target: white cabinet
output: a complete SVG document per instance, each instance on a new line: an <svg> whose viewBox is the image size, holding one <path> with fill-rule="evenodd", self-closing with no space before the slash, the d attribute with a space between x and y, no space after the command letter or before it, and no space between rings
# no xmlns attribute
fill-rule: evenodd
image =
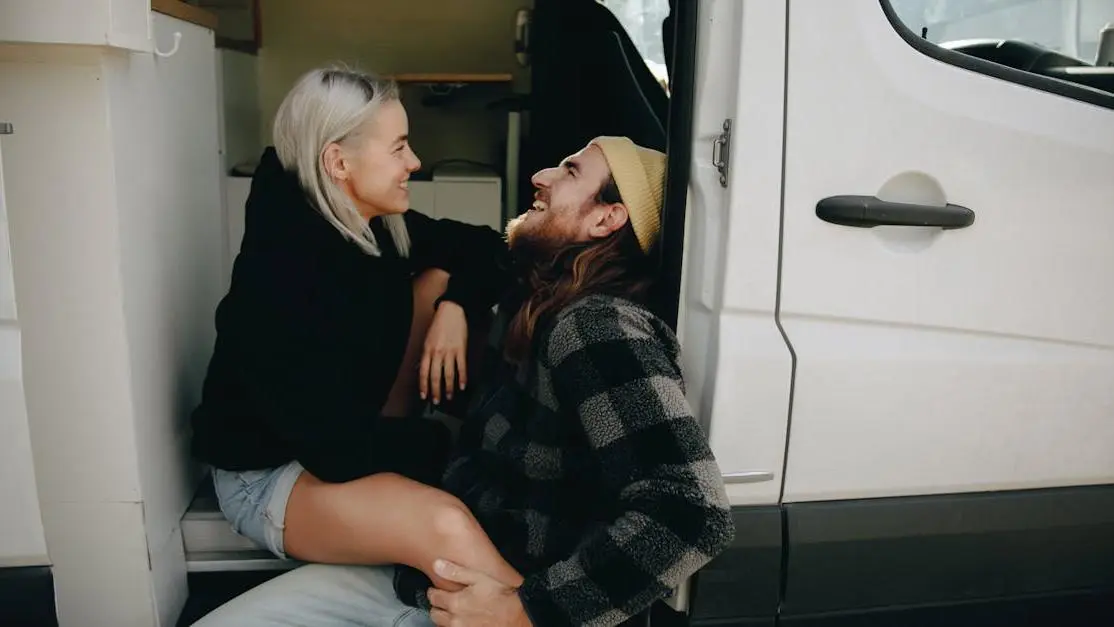
<svg viewBox="0 0 1114 627"><path fill-rule="evenodd" d="M411 193L411 208L434 218L446 218L472 224L488 226L496 230L503 229L502 196L502 182L499 176L490 172L449 168L445 167L434 174L432 181L411 181L409 186Z"/></svg>
<svg viewBox="0 0 1114 627"><path fill-rule="evenodd" d="M224 270L226 285L230 283L233 264L241 246L245 228L245 206L250 193L252 178L240 176L225 176L223 183L225 220L226 220L227 254L224 260Z"/></svg>
<svg viewBox="0 0 1114 627"><path fill-rule="evenodd" d="M434 174L435 217L452 219L467 223L488 226L496 230L502 230L502 207L501 180L497 175L481 172L455 171L447 169Z"/></svg>
<svg viewBox="0 0 1114 627"><path fill-rule="evenodd" d="M489 227L501 232L504 227L502 213L502 182L499 176L484 172L447 171L443 174L437 173L432 181L411 180L409 184L410 196L410 208L433 218L446 218ZM225 203L227 218L228 255L226 261L226 277L230 278L232 265L239 251L244 231L244 210L251 186L251 177L226 176L224 182Z"/></svg>
<svg viewBox="0 0 1114 627"><path fill-rule="evenodd" d="M411 179L408 185L410 193L410 209L431 217L436 217L436 184L432 181L421 181Z"/></svg>
<svg viewBox="0 0 1114 627"><path fill-rule="evenodd" d="M2 158L0 158L0 321L15 321L16 315L15 298L10 249L5 202ZM0 146L5 135L13 132L10 124L0 120Z"/></svg>
<svg viewBox="0 0 1114 627"><path fill-rule="evenodd" d="M5 504L0 511L0 568L50 564L48 556L35 480L29 428L22 379L21 335L16 316L13 271L10 252L8 223L6 210L2 159L0 159L0 503ZM12 129L0 118L0 148Z"/></svg>
<svg viewBox="0 0 1114 627"><path fill-rule="evenodd" d="M211 29L163 14L151 15L152 39L173 55L115 49L105 45L0 45L0 121L11 121L17 133L3 137L3 177L22 355L20 365L41 519L57 592L56 605L60 625L173 625L188 593L179 522L196 488L184 416L197 400L213 340L212 313L223 294L221 205L214 35ZM40 552L29 540L12 549L14 511L30 513L29 498L10 498L18 458L10 454L20 437L19 400L12 392L13 349L0 346L0 408L0 555L20 552L24 558ZM25 19L46 4L58 9L72 3L36 0L0 0L0 29L8 29L15 5ZM133 14L113 12L112 29ZM101 13L74 10L72 22ZM29 481L20 480L15 488L28 494ZM12 342L11 331L0 333L0 342ZM127 5L89 0L98 7Z"/></svg>
<svg viewBox="0 0 1114 627"><path fill-rule="evenodd" d="M0 42L96 45L143 51L151 50L150 29L151 0L0 0Z"/></svg>

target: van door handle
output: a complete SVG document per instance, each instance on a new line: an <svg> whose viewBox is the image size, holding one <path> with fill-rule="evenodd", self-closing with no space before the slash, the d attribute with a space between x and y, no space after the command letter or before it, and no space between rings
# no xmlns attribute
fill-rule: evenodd
<svg viewBox="0 0 1114 627"><path fill-rule="evenodd" d="M829 223L853 227L870 228L883 225L933 227L948 229L964 228L974 223L975 215L973 211L965 207L952 204L941 206L884 201L873 196L841 195L821 199L816 206L816 216Z"/></svg>

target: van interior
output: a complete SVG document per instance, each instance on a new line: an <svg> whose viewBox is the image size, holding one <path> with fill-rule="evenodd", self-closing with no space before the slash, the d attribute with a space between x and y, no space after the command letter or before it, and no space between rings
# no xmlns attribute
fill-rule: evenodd
<svg viewBox="0 0 1114 627"><path fill-rule="evenodd" d="M491 182L493 186L473 188L498 193L499 213L483 193L474 198L486 207L439 208L429 187L417 186L413 208L448 217L478 220L498 228L532 197L529 181L532 172L554 164L599 134L623 134L646 146L665 151L668 108L668 70L673 36L669 0L535 2L530 6L499 0L458 3L424 0L414 3L355 3L335 1L313 6L287 1L262 3L245 0L193 0L194 4L218 16L217 42L224 47L225 126L228 144L227 169L230 176L249 176L260 145L269 143L269 123L283 95L299 74L316 65L338 62L393 78L400 84L411 121L412 142L423 164L418 181Z"/></svg>
<svg viewBox="0 0 1114 627"><path fill-rule="evenodd" d="M691 91L694 24L681 52L676 49L678 21L685 23L677 0L501 0L377 2L274 0L193 0L189 3L217 17L216 39L222 66L225 206L228 213L229 259L234 259L242 232L243 210L256 160L271 136L269 123L284 94L303 71L334 61L395 79L410 117L411 142L423 165L410 181L412 207L429 215L488 225L497 229L530 205L532 194L531 173L556 164L598 135L626 135L638 144L664 151L671 145L688 146L689 138L669 135L672 115L691 113L691 106L669 109L678 87ZM181 525L190 583L190 600L179 622L185 626L231 596L295 565L277 560L234 533L220 513L209 480L202 480ZM662 228L669 234L660 249L663 279L655 295L662 315L676 324L683 211L676 210ZM671 153L670 186L683 207L687 168L687 148Z"/></svg>

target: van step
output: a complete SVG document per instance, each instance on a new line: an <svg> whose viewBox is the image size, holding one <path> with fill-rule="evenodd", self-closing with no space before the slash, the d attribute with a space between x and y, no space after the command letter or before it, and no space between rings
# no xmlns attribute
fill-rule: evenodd
<svg viewBox="0 0 1114 627"><path fill-rule="evenodd" d="M188 572L260 571L273 570L287 570L298 566L299 562L292 560L280 560L268 551L262 549L247 538L236 533L220 511L211 480L207 478L203 483L181 522L182 534Z"/></svg>
<svg viewBox="0 0 1114 627"><path fill-rule="evenodd" d="M291 569L301 564L293 560L280 560L268 551L258 550L245 551L186 552L187 572L192 573L251 571L282 571Z"/></svg>

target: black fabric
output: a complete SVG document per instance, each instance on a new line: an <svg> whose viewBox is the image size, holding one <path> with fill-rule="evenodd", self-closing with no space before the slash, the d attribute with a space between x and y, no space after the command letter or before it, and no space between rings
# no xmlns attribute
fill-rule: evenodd
<svg viewBox="0 0 1114 627"><path fill-rule="evenodd" d="M663 129L668 116L668 97L645 63L629 35L610 9L593 0L536 0L531 31L531 73L530 130L523 142L523 182L519 204L523 211L529 207L533 190L527 178L539 169L550 167L581 148L598 135L623 135L642 146L664 151L666 139Z"/></svg>
<svg viewBox="0 0 1114 627"><path fill-rule="evenodd" d="M441 267L452 275L444 298L461 303L471 315L489 309L506 286L510 259L502 235L490 229L448 220L435 220L411 210L404 215L412 243L409 258L400 257L382 224L371 224L384 254L372 257L344 237L310 205L294 174L284 171L273 148L266 149L255 175L246 207L245 234L234 265L231 287L216 311L217 338L203 390L202 401L192 416L194 455L202 461L229 470L272 468L295 459L320 480L340 482L383 471L401 472L420 480L433 478L447 440L441 424L419 419L383 419L378 416L396 377L408 337L412 314L412 278L422 270Z"/></svg>
<svg viewBox="0 0 1114 627"><path fill-rule="evenodd" d="M669 0L669 15L663 20L662 29L663 50L668 77L672 86L674 64L674 45L676 33L676 15L678 11L678 0Z"/></svg>

